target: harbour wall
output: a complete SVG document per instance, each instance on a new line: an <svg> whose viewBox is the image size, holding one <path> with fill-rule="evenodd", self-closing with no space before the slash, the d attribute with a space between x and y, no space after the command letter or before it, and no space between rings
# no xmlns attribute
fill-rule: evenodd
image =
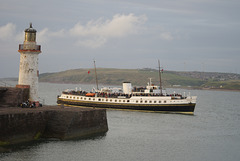
<svg viewBox="0 0 240 161"><path fill-rule="evenodd" d="M37 140L40 138L54 138L62 140L74 139L107 132L108 130L106 111L105 109L97 109L85 108L71 107L49 106L34 108L0 108L0 127L1 131L0 136L0 146L4 146L11 145Z"/></svg>
<svg viewBox="0 0 240 161"><path fill-rule="evenodd" d="M0 87L0 150L1 152L1 147L37 140L41 138L54 138L64 140L86 137L97 134L106 133L108 130L107 118L105 109L84 108L76 107L52 106L46 106L35 108L24 108L16 107L21 103L27 101L29 98L29 86L19 86L17 87Z"/></svg>
<svg viewBox="0 0 240 161"><path fill-rule="evenodd" d="M15 107L19 105L20 103L25 102L29 99L29 88L31 87L24 85L26 86L12 87L0 87L0 108L7 107Z"/></svg>

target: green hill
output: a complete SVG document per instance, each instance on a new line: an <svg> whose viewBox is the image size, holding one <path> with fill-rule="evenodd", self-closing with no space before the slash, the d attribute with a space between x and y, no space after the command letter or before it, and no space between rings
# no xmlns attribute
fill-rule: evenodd
<svg viewBox="0 0 240 161"><path fill-rule="evenodd" d="M236 90L240 90L240 75L238 74L220 73L216 73L186 72L164 71L162 74L162 78L164 87L183 87L202 88L227 89ZM125 81L129 81L135 86L145 86L151 77L154 84L159 84L159 79L158 70L150 69L149 68L143 69L125 69L103 68L98 68L97 71L98 83L106 85L121 85ZM65 71L53 73L45 73L40 75L40 81L45 82L60 83L64 83L95 84L95 73L94 69L73 69ZM90 71L90 73L87 72Z"/></svg>

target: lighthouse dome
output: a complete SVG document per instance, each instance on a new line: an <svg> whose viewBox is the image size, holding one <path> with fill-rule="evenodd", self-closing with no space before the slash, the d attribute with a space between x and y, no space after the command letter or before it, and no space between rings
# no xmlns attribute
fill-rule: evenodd
<svg viewBox="0 0 240 161"><path fill-rule="evenodd" d="M32 23L30 23L30 27L26 29L25 30L25 42L35 42L36 40L36 33L37 31L36 30L32 28Z"/></svg>
<svg viewBox="0 0 240 161"><path fill-rule="evenodd" d="M32 28L32 23L30 23L30 27L26 29L25 28L25 32L32 33L36 33L37 31L36 30Z"/></svg>

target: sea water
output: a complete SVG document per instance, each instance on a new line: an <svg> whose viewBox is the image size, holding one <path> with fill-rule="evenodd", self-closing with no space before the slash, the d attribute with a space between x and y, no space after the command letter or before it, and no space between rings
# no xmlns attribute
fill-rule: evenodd
<svg viewBox="0 0 240 161"><path fill-rule="evenodd" d="M16 148L11 152L0 154L0 161L73 161L77 160L82 161L240 161L240 92L193 90L169 89L168 92L184 93L189 94L198 96L194 115L168 114L145 112L134 112L114 110L107 110L107 115L109 130L105 135L78 140L63 141L55 140L45 140L30 144L20 146ZM39 94L43 103L52 105L56 104L56 99L62 90L80 88L84 90L90 90L94 85L57 84L46 83L39 83ZM8 82L14 84L15 82Z"/></svg>

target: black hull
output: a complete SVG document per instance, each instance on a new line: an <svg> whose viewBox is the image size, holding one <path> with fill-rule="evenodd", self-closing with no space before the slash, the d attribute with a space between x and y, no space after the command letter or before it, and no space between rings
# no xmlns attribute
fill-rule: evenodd
<svg viewBox="0 0 240 161"><path fill-rule="evenodd" d="M131 104L122 104L110 103L106 103L100 102L102 103L96 102L79 101L67 100L58 98L57 103L60 104L72 105L79 106L93 107L100 108L122 109L129 110L148 111L150 111L166 112L183 113L193 113L195 108L195 104L171 104L157 105Z"/></svg>

